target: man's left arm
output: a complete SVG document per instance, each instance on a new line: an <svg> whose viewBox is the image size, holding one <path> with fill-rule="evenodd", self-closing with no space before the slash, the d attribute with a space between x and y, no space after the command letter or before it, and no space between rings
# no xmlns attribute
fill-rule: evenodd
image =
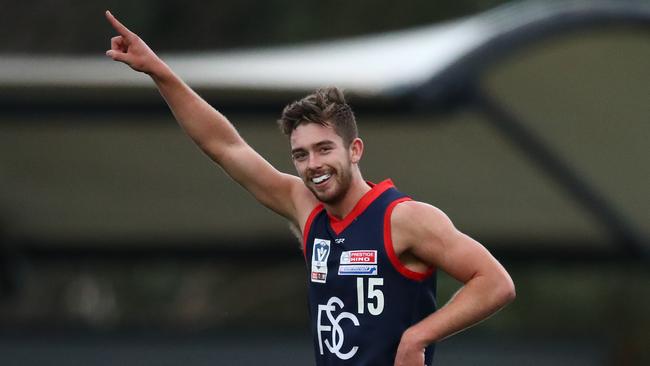
<svg viewBox="0 0 650 366"><path fill-rule="evenodd" d="M428 266L438 268L464 284L448 303L404 332L397 353L395 364L400 366L423 365L423 349L430 344L440 341L489 317L515 298L515 289L512 279L502 265L478 242L456 229L447 216L437 208L420 202L408 201L396 206L391 217L392 235L396 253L409 254Z"/></svg>

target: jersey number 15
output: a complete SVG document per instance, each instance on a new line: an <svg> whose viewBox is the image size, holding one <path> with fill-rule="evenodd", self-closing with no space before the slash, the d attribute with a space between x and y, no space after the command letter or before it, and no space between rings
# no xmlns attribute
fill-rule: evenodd
<svg viewBox="0 0 650 366"><path fill-rule="evenodd" d="M358 308L357 310L359 314L364 314L366 305L366 298L370 300L374 300L374 302L369 302L367 304L368 312L372 315L376 316L382 314L384 307L384 294L378 287L383 285L383 278L373 277L368 278L367 295L364 290L364 277L357 277L357 298Z"/></svg>

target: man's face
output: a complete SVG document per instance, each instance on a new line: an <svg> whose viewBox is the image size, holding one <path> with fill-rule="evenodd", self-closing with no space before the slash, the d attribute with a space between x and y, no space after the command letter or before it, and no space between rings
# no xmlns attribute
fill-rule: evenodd
<svg viewBox="0 0 650 366"><path fill-rule="evenodd" d="M352 180L352 167L350 149L346 148L342 138L335 131L330 125L324 126L314 123L305 123L298 126L292 133L290 138L292 159L298 173L308 188L322 203L334 204L340 201L347 192Z"/></svg>

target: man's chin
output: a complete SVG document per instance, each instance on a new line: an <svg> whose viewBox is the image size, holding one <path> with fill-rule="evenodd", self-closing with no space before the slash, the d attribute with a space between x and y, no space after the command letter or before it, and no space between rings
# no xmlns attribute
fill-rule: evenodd
<svg viewBox="0 0 650 366"><path fill-rule="evenodd" d="M315 197L315 198L324 203L328 203L328 202L330 199L330 194L329 194L326 192L319 191L314 188L315 187L310 186L308 187L312 193Z"/></svg>
<svg viewBox="0 0 650 366"><path fill-rule="evenodd" d="M307 183L307 187L312 193L321 203L333 205L341 201L345 195L346 190L343 185L339 181L333 180L330 177L330 181L326 182L324 187L320 188L313 185L314 184Z"/></svg>
<svg viewBox="0 0 650 366"><path fill-rule="evenodd" d="M312 189L312 192L317 199L321 202L325 204L335 204L341 201L342 200L342 196L341 192L336 191L330 192L319 192Z"/></svg>

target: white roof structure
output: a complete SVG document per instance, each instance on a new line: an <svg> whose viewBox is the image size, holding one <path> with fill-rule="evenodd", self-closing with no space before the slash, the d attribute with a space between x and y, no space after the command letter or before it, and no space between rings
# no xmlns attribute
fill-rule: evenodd
<svg viewBox="0 0 650 366"><path fill-rule="evenodd" d="M550 33L565 23L569 26L586 22L612 21L620 18L646 20L650 17L650 6L649 2L623 1L579 1L532 1L503 6L489 12L456 21L413 29L327 42L279 47L180 54L161 54L162 58L191 86L204 89L230 90L283 91L310 90L327 85L336 85L356 94L368 96L390 94L398 90L413 89L441 76L455 67L466 67L469 56L473 56L470 63L475 67L487 64L485 57L475 55L485 51L485 46L495 42L520 43L520 37L528 38ZM84 88L151 87L151 82L145 75L137 74L102 55L85 57L2 55L0 59L0 87L53 87Z"/></svg>

